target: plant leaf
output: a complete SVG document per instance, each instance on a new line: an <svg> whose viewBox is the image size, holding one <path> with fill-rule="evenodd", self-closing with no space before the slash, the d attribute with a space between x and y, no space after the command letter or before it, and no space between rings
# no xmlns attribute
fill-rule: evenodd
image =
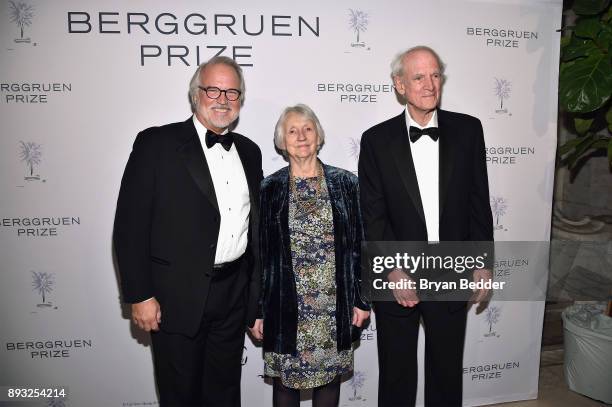
<svg viewBox="0 0 612 407"><path fill-rule="evenodd" d="M559 95L561 104L567 111L581 113L590 112L602 106L610 97L612 90L612 67L606 54L598 53L576 61L571 65L563 69L560 75L560 84Z"/></svg>
<svg viewBox="0 0 612 407"><path fill-rule="evenodd" d="M608 8L607 12L602 16L602 20L605 22L610 22L608 21L612 20L612 7Z"/></svg>
<svg viewBox="0 0 612 407"><path fill-rule="evenodd" d="M582 38L595 39L601 28L601 24L598 17L588 17L579 19L574 30L575 35Z"/></svg>
<svg viewBox="0 0 612 407"><path fill-rule="evenodd" d="M572 61L562 62L560 65L560 70L559 75L561 76L563 72L575 63L575 60L570 60Z"/></svg>
<svg viewBox="0 0 612 407"><path fill-rule="evenodd" d="M585 119L577 118L578 117L574 118L574 125L576 130L578 134L582 135L586 133L589 129L593 123L594 119Z"/></svg>
<svg viewBox="0 0 612 407"><path fill-rule="evenodd" d="M603 26L602 26L601 30L596 41L602 47L608 49L612 43L612 27L609 23Z"/></svg>
<svg viewBox="0 0 612 407"><path fill-rule="evenodd" d="M561 157L565 155L573 149L584 140L583 139L582 137L579 137L569 140L562 145L558 148L558 153Z"/></svg>
<svg viewBox="0 0 612 407"><path fill-rule="evenodd" d="M565 36L561 36L560 43L562 48L566 47L570 42L573 37L568 36L564 35Z"/></svg>
<svg viewBox="0 0 612 407"><path fill-rule="evenodd" d="M563 48L562 53L562 60L566 62L580 57L585 57L590 55L596 53L600 52L592 40L576 38L577 37L572 37L568 44Z"/></svg>
<svg viewBox="0 0 612 407"><path fill-rule="evenodd" d="M611 104L608 109L608 110L605 115L605 119L608 125L608 129L612 134L612 104Z"/></svg>
<svg viewBox="0 0 612 407"><path fill-rule="evenodd" d="M599 13L605 9L609 5L609 0L576 0L574 3L572 8L577 15L594 15Z"/></svg>
<svg viewBox="0 0 612 407"><path fill-rule="evenodd" d="M567 158L568 166L570 169L574 167L580 157L590 149L593 144L598 140L592 135L583 137L583 142L578 145L573 153Z"/></svg>

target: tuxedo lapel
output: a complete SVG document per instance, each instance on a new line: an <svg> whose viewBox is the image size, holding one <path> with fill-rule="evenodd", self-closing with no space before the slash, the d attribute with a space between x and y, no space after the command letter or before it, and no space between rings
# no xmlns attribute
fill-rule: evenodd
<svg viewBox="0 0 612 407"><path fill-rule="evenodd" d="M183 143L177 150L181 155L188 170L193 179L199 188L209 201L218 213L219 210L213 183L208 165L202 147L200 140L192 120L192 117L184 122Z"/></svg>
<svg viewBox="0 0 612 407"><path fill-rule="evenodd" d="M454 161L452 144L454 140L451 128L444 111L438 109L438 125L440 133L439 144L439 218L442 218L443 211L447 196L447 193L453 169Z"/></svg>
<svg viewBox="0 0 612 407"><path fill-rule="evenodd" d="M392 130L393 133L389 147L399 171L400 176L404 185L419 216L424 223L425 221L424 212L421 199L413 160L409 140L405 117L405 112L395 118Z"/></svg>

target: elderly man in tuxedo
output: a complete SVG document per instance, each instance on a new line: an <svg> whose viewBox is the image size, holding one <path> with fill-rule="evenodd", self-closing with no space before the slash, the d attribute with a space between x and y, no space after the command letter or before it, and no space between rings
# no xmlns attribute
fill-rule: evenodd
<svg viewBox="0 0 612 407"><path fill-rule="evenodd" d="M156 381L162 406L240 406L241 355L244 343L245 325L254 325L259 284L257 232L259 186L262 179L261 152L257 145L243 135L229 131L237 119L244 99L245 87L241 68L229 57L215 57L198 67L190 83L189 94L193 115L185 121L146 129L137 136L123 176L118 200L114 229L114 239L124 301L131 304L133 323L151 334Z"/></svg>
<svg viewBox="0 0 612 407"><path fill-rule="evenodd" d="M361 199L366 239L372 241L492 241L493 230L490 206L483 130L479 120L467 115L439 109L443 79L443 65L434 50L419 45L402 53L392 62L392 76L397 94L407 104L400 114L369 129L362 135L359 168ZM413 406L416 400L417 378L417 346L419 323L422 317L425 331L425 406L462 406L462 363L467 310L467 301L420 301L416 290L394 290L395 302L375 302L379 364L379 406ZM478 281L492 278L489 269L474 270L473 279ZM399 269L388 274L388 280L395 281L411 278ZM472 301L479 302L486 298L487 290L475 291Z"/></svg>

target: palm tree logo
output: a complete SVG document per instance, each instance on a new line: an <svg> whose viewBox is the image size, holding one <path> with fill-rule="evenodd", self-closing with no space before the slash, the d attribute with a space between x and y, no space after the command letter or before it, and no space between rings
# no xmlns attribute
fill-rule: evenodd
<svg viewBox="0 0 612 407"><path fill-rule="evenodd" d="M506 214L506 211L508 207L508 204L505 198L501 197L497 197L491 196L490 201L491 209L496 219L495 229L502 229L504 225L500 225L499 222L501 217Z"/></svg>
<svg viewBox="0 0 612 407"><path fill-rule="evenodd" d="M357 37L355 42L350 44L353 47L365 47L365 43L360 41L360 33L367 30L368 20L368 14L362 11L358 10L349 9L349 28L355 32Z"/></svg>
<svg viewBox="0 0 612 407"><path fill-rule="evenodd" d="M32 142L28 142L20 141L20 157L21 161L25 162L29 170L29 176L27 176L23 179L30 181L33 180L40 180L40 175L34 175L34 166L40 164L42 152L41 151L41 145Z"/></svg>
<svg viewBox="0 0 612 407"><path fill-rule="evenodd" d="M488 333L484 334L485 337L500 337L496 332L492 330L493 325L500 321L499 320L501 313L501 309L496 306L491 306L486 309L485 318L489 325L489 329Z"/></svg>
<svg viewBox="0 0 612 407"><path fill-rule="evenodd" d="M9 1L10 13L10 22L16 23L20 30L20 38L13 40L17 43L30 43L32 39L28 38L24 38L24 28L31 26L33 15L34 17L33 7L25 3L21 2L16 3L13 1Z"/></svg>
<svg viewBox="0 0 612 407"><path fill-rule="evenodd" d="M356 138L351 137L350 139L349 137L349 154L353 159L358 160L360 151L360 140Z"/></svg>
<svg viewBox="0 0 612 407"><path fill-rule="evenodd" d="M353 376L349 382L350 387L353 389L353 396L348 398L351 401L362 400L366 400L362 396L357 394L358 389L360 389L365 384L366 375L364 372L355 370Z"/></svg>
<svg viewBox="0 0 612 407"><path fill-rule="evenodd" d="M511 84L508 80L502 79L494 78L496 83L495 84L494 91L495 95L499 98L500 102L499 109L496 109L496 113L508 113L507 107L505 109L503 103L504 99L509 99L512 88L511 90Z"/></svg>
<svg viewBox="0 0 612 407"><path fill-rule="evenodd" d="M53 305L51 303L46 301L47 300L46 296L53 290L53 285L55 284L54 277L53 273L39 272L31 271L33 279L32 286L34 291L37 291L42 297L42 303L36 305L39 307L50 307Z"/></svg>

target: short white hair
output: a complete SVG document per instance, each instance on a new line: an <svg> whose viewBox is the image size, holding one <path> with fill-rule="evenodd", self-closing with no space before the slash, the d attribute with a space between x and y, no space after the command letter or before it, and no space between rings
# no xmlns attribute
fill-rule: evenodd
<svg viewBox="0 0 612 407"><path fill-rule="evenodd" d="M286 149L284 145L285 129L284 129L286 121L289 115L293 113L298 114L314 123L319 142L317 149L317 153L320 151L324 144L325 140L325 133L318 118L312 109L308 106L304 104L299 104L285 108L281 114L275 126L274 139L274 145L277 152L288 162L288 157Z"/></svg>
<svg viewBox="0 0 612 407"><path fill-rule="evenodd" d="M411 53L418 51L424 51L428 52L434 56L438 64L441 74L444 74L445 65L442 61L438 54L431 48L423 45L419 45L408 49L402 52L395 56L391 63L391 78L395 80L395 78L403 75L404 66L403 65L404 58Z"/></svg>
<svg viewBox="0 0 612 407"><path fill-rule="evenodd" d="M188 95L191 108L194 113L197 109L197 105L199 86L201 86L201 72L209 66L220 64L228 66L234 69L239 80L239 89L241 93L239 98L241 105L244 104L245 94L245 83L243 73L240 65L230 58L225 56L216 56L205 62L199 65L192 77L190 81Z"/></svg>

